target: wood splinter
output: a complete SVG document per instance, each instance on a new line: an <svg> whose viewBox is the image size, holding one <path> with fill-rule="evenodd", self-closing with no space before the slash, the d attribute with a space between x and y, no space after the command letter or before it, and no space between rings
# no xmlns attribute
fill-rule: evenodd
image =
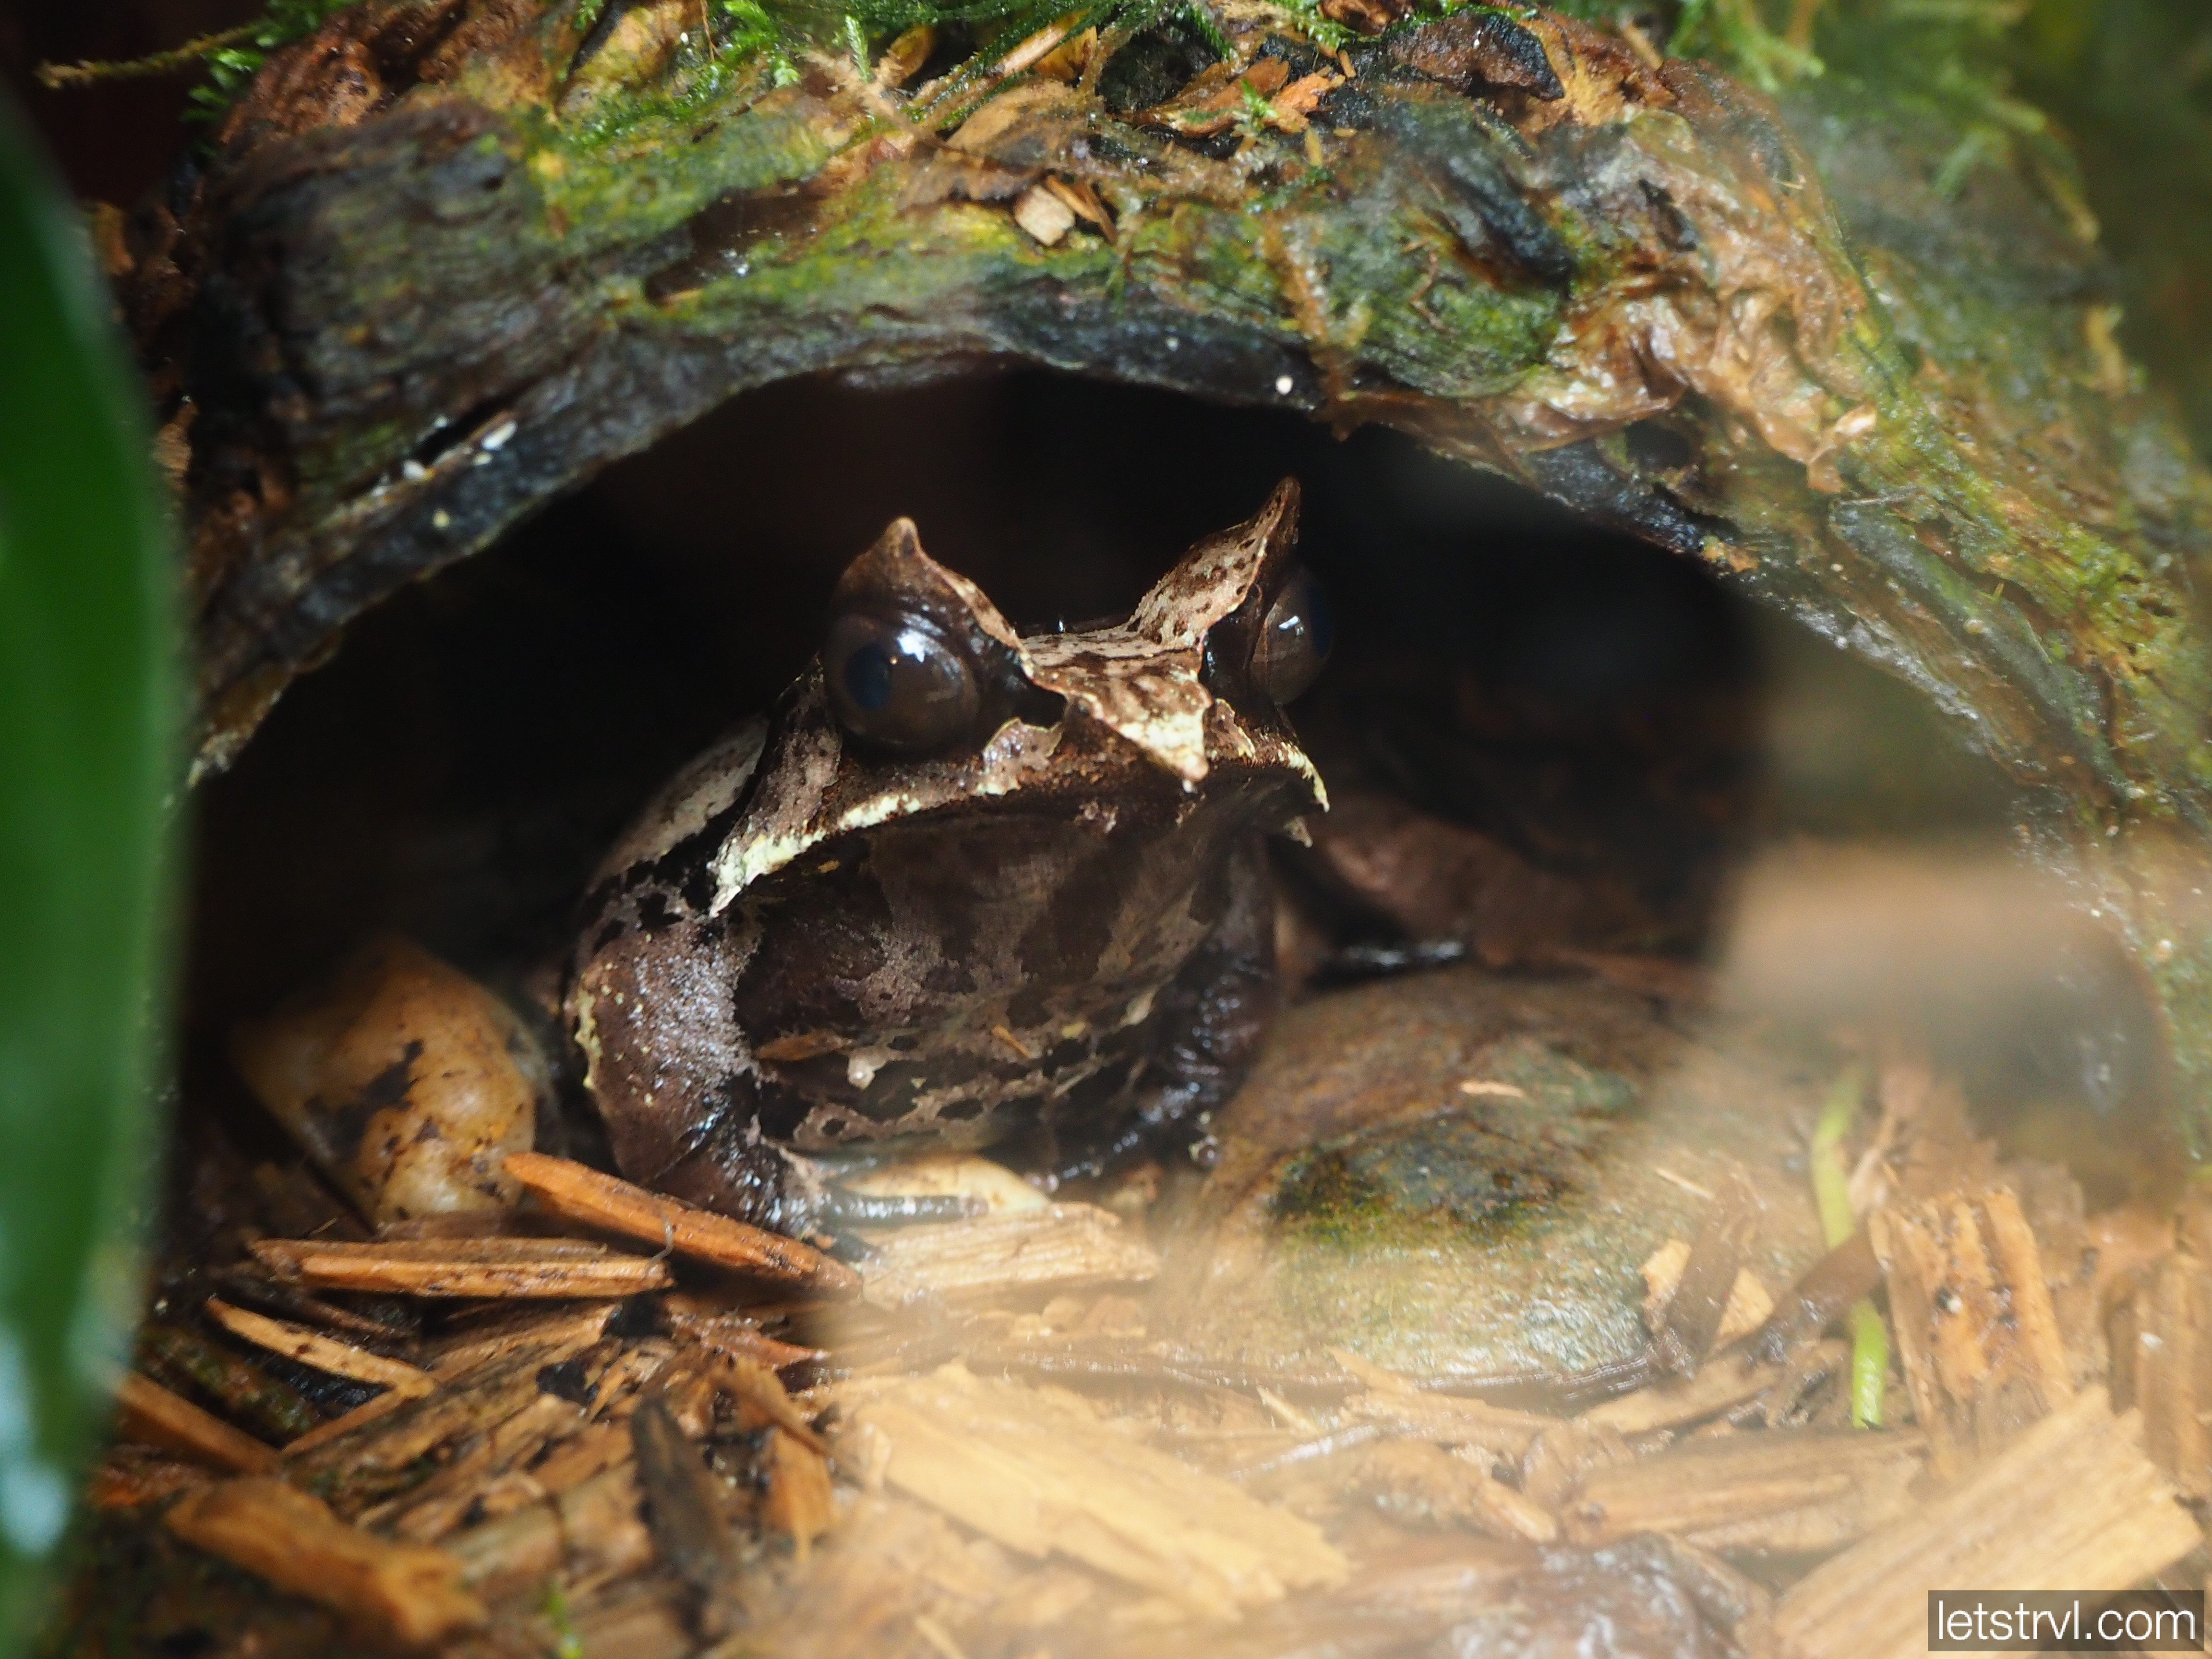
<svg viewBox="0 0 2212 1659"><path fill-rule="evenodd" d="M807 1560L814 1540L829 1531L835 1521L835 1500L828 1463L824 1457L794 1434L780 1430L770 1437L769 1448L769 1485L763 1516L769 1527L791 1537L798 1560Z"/></svg>
<svg viewBox="0 0 2212 1659"><path fill-rule="evenodd" d="M338 1520L322 1501L274 1479L239 1479L190 1492L168 1512L167 1525L179 1538L341 1614L365 1632L404 1648L423 1649L489 1621L483 1605L461 1587L461 1562L446 1551L389 1543Z"/></svg>
<svg viewBox="0 0 2212 1659"><path fill-rule="evenodd" d="M1583 1480L1565 1516L1568 1536L1582 1542L1606 1541L1645 1533L1671 1534L1705 1548L1812 1553L1835 1549L1911 1512L1910 1489L1927 1462L1925 1437L1909 1430L1881 1432L1770 1430L1687 1440L1664 1451L1595 1469Z"/></svg>
<svg viewBox="0 0 2212 1659"><path fill-rule="evenodd" d="M974 1302L1050 1289L1065 1291L1147 1282L1158 1274L1158 1253L1112 1212L1090 1204L1057 1202L987 1213L956 1224L886 1231L875 1237L865 1297L872 1307L896 1309L937 1301Z"/></svg>
<svg viewBox="0 0 2212 1659"><path fill-rule="evenodd" d="M697 1449L659 1399L648 1398L640 1404L630 1422L639 1482L647 1499L647 1517L661 1559L698 1593L700 1631L710 1639L726 1633L743 1621L742 1553L714 1486Z"/></svg>
<svg viewBox="0 0 2212 1659"><path fill-rule="evenodd" d="M257 1258L274 1272L310 1285L337 1289L395 1292L422 1297L486 1298L575 1298L622 1297L663 1287L672 1281L665 1263L652 1258L614 1252L597 1243L565 1240L506 1238L344 1243L307 1240L258 1240L251 1246Z"/></svg>
<svg viewBox="0 0 2212 1659"><path fill-rule="evenodd" d="M1994 1187L1978 1194L1951 1193L1922 1203L1900 1200L1875 1212L1867 1219L1870 1239L1887 1283L1901 1364L1918 1423L1927 1431L1938 1474L1954 1477L2010 1442L2024 1426L2073 1401L2075 1391L2037 1240L2009 1188Z"/></svg>
<svg viewBox="0 0 2212 1659"><path fill-rule="evenodd" d="M757 1417L748 1426L774 1425L818 1455L827 1455L829 1448L792 1399L773 1370L741 1357L718 1353L709 1356L706 1374L716 1387L738 1404L741 1415Z"/></svg>
<svg viewBox="0 0 2212 1659"><path fill-rule="evenodd" d="M2104 1389L2095 1386L2026 1429L2008 1447L1935 1498L1813 1570L1779 1598L1774 1619L1775 1649L1783 1659L1913 1659L1927 1651L1927 1595L1934 1589L2117 1591L2138 1583L2185 1556L2203 1541L2198 1527L2142 1452L2141 1420L2133 1411L2114 1416Z"/></svg>
<svg viewBox="0 0 2212 1659"><path fill-rule="evenodd" d="M217 1297L209 1297L204 1305L208 1316L226 1330L245 1340L306 1365L334 1375L389 1389L404 1397L427 1394L437 1386L430 1374L415 1366L366 1351L305 1327L234 1306Z"/></svg>
<svg viewBox="0 0 2212 1659"><path fill-rule="evenodd" d="M860 1290L860 1277L853 1270L805 1243L652 1193L572 1161L533 1152L508 1154L504 1168L544 1206L566 1219L666 1249L686 1257L776 1282L801 1285L823 1294L849 1296Z"/></svg>
<svg viewBox="0 0 2212 1659"><path fill-rule="evenodd" d="M855 1432L880 1434L890 1449L882 1469L888 1485L972 1528L1016 1554L1036 1560L1057 1554L1209 1618L1230 1621L1300 1589L1343 1584L1351 1562L1310 1522L1264 1504L1233 1484L1128 1437L1072 1395L975 1376L955 1364L927 1376L844 1387L838 1395Z"/></svg>
<svg viewBox="0 0 2212 1659"><path fill-rule="evenodd" d="M662 1315L672 1336L686 1345L704 1348L711 1353L744 1358L773 1370L803 1363L820 1361L828 1356L825 1350L780 1340L763 1333L752 1317L719 1307L703 1299L677 1291L662 1297Z"/></svg>
<svg viewBox="0 0 2212 1659"><path fill-rule="evenodd" d="M257 1474L275 1470L279 1460L276 1451L137 1372L126 1372L117 1389L118 1437L174 1452L194 1462L231 1472Z"/></svg>
<svg viewBox="0 0 2212 1659"><path fill-rule="evenodd" d="M439 1352L429 1375L434 1383L449 1385L471 1374L477 1367L531 1350L541 1363L555 1363L582 1351L598 1340L617 1304L606 1302L549 1316L539 1315L491 1333L464 1338ZM288 1459L303 1456L389 1417L410 1402L427 1398L426 1393L405 1394L390 1389L342 1416L328 1421L284 1444L283 1455ZM466 1392L449 1389L444 1399L467 1405Z"/></svg>
<svg viewBox="0 0 2212 1659"><path fill-rule="evenodd" d="M2201 1499L2212 1495L2212 1346L2205 1336L2212 1328L2212 1270L2194 1253L2180 1250L2160 1259L2123 1312L2123 1340L2114 1345L2121 1382L2142 1413L2148 1450L2185 1495Z"/></svg>

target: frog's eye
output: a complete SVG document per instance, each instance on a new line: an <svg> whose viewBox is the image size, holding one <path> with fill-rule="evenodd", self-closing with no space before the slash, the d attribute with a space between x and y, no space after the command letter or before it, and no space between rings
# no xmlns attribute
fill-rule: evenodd
<svg viewBox="0 0 2212 1659"><path fill-rule="evenodd" d="M1328 660L1334 641L1334 618L1327 595L1310 571L1300 568L1281 591L1264 618L1250 662L1250 679L1255 687L1279 704L1291 702L1310 686Z"/></svg>
<svg viewBox="0 0 2212 1659"><path fill-rule="evenodd" d="M840 723L855 737L896 753L920 754L939 749L973 728L981 701L975 669L967 659L930 629L913 620L887 620L863 614L848 614L832 623L823 658L824 680Z"/></svg>

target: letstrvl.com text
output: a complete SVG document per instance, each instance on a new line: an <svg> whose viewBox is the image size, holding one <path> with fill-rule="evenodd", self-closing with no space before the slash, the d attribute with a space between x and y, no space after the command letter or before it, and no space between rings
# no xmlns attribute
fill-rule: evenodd
<svg viewBox="0 0 2212 1659"><path fill-rule="evenodd" d="M1941 1590L1929 1592L1929 1650L1936 1651L2100 1652L2199 1652L2203 1651L2205 1600L2203 1591L2053 1592Z"/></svg>

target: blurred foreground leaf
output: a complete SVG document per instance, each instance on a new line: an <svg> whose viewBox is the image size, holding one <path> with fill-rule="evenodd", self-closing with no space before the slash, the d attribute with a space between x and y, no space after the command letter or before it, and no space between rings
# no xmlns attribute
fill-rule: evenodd
<svg viewBox="0 0 2212 1659"><path fill-rule="evenodd" d="M144 1197L154 1059L165 983L163 848L173 772L173 562L149 466L146 421L72 216L9 111L0 107L0 1651L15 1651L35 1614L46 1559L62 1533L139 1296L137 1212Z"/></svg>

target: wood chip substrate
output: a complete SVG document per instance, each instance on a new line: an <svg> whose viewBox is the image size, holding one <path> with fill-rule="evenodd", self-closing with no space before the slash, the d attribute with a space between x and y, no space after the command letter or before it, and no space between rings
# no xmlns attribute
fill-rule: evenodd
<svg viewBox="0 0 2212 1659"><path fill-rule="evenodd" d="M368 1227L302 1167L252 1174L261 1214L219 1261L170 1282L120 1393L116 1441L89 1484L95 1517L58 1638L68 1653L439 1653L461 1659L1020 1659L1561 1653L1603 1631L1619 1655L1875 1659L1921 1652L1929 1589L2120 1589L2201 1583L2212 1346L2203 1217L2083 1221L2078 1192L2047 1168L1979 1163L1966 1186L1942 1188L1927 1161L1868 1191L1864 1231L1790 1286L1763 1285L1739 1264L1754 1222L1724 1188L1706 1226L1648 1265L1650 1348L1610 1375L1504 1399L1401 1374L1340 1346L1291 1368L1245 1368L1149 1328L1148 1291L1162 1264L1143 1209L1037 1199L994 1168L936 1158L917 1189L981 1194L967 1218L866 1232L852 1261L690 1208L569 1161L531 1152L506 1162L521 1201L504 1213ZM1844 1308L1881 1296L1894 1352L1883 1426L1852 1427Z"/></svg>

